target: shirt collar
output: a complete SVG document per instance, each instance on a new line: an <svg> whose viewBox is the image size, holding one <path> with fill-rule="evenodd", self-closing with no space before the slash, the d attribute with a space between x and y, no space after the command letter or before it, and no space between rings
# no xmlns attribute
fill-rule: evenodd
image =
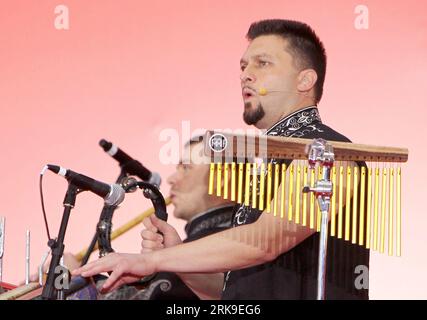
<svg viewBox="0 0 427 320"><path fill-rule="evenodd" d="M205 221L222 213L223 212L229 212L230 214L230 225L231 223L231 218L232 210L234 206L234 204L229 204L212 208L211 208L198 214L191 218L185 226L185 231L188 237L192 232L193 234L195 229L199 229L198 225Z"/></svg>
<svg viewBox="0 0 427 320"><path fill-rule="evenodd" d="M321 124L321 119L316 105L312 105L298 110L283 118L278 121L266 131L266 135L281 135L290 136L293 132L298 130L305 126L309 125L316 122L316 123L320 122Z"/></svg>

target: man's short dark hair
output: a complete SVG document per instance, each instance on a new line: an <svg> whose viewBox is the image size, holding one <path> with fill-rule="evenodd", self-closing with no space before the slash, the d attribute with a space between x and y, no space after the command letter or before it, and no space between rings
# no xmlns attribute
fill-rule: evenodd
<svg viewBox="0 0 427 320"><path fill-rule="evenodd" d="M279 19L272 19L268 20L264 20L252 23L246 36L249 42L260 36L265 35L277 35L288 41L288 50L294 60L295 66L301 70L310 68L316 71L318 78L314 88L315 94L314 98L316 103L320 101L323 93L323 87L326 71L326 53L323 44L310 26L304 23L296 21Z"/></svg>

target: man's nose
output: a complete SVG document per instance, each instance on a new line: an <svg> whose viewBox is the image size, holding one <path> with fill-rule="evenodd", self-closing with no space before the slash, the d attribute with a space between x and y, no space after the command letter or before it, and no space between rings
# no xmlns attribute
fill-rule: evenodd
<svg viewBox="0 0 427 320"><path fill-rule="evenodd" d="M241 73L240 78L242 83L244 84L248 82L255 82L256 78L254 74L251 71L249 67L246 67Z"/></svg>
<svg viewBox="0 0 427 320"><path fill-rule="evenodd" d="M176 184L177 178L176 179L177 175L177 172L174 172L174 173L170 175L167 179L167 183L171 185L172 185Z"/></svg>

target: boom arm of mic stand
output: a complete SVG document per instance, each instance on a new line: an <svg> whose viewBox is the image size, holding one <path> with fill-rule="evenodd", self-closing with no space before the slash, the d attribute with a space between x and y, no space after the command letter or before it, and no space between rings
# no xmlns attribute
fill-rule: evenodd
<svg viewBox="0 0 427 320"><path fill-rule="evenodd" d="M99 254L101 258L101 256L114 251L111 246L110 240L111 226L111 221L113 214L117 207L118 206L114 206L104 205L95 233L89 246L81 262L81 266L85 265L88 261L94 249L97 242L99 247L100 252ZM116 183L120 183L127 175L126 171L122 168L119 176L116 180ZM109 226L108 230L104 229ZM102 231L102 234L99 232Z"/></svg>

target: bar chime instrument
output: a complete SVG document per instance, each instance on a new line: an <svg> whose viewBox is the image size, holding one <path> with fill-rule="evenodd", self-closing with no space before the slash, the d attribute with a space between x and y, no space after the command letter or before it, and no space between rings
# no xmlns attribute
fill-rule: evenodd
<svg viewBox="0 0 427 320"><path fill-rule="evenodd" d="M402 250L401 236L402 224L401 200L402 176L400 164L408 160L408 150L404 148L381 147L342 142L270 136L262 135L258 136L223 133L208 131L205 136L205 154L210 157L209 194L218 196L249 207L255 208L299 225L321 232L318 280L318 299L324 299L324 283L326 244L327 235L350 242L381 253L387 252L391 255L401 256ZM350 165L356 161L359 165Z"/></svg>

